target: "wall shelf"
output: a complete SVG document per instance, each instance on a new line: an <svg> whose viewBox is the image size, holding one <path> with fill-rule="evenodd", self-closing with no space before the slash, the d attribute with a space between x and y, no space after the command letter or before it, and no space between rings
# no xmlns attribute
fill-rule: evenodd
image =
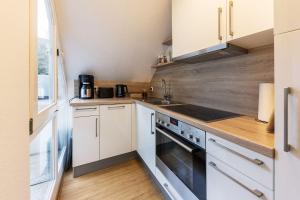
<svg viewBox="0 0 300 200"><path fill-rule="evenodd" d="M172 38L171 38L167 40L162 43L163 45L168 46L172 46Z"/></svg>
<svg viewBox="0 0 300 200"><path fill-rule="evenodd" d="M157 69L160 68L170 66L172 66L177 64L179 64L174 62L171 62L167 63L163 63L155 65L154 65L151 67Z"/></svg>

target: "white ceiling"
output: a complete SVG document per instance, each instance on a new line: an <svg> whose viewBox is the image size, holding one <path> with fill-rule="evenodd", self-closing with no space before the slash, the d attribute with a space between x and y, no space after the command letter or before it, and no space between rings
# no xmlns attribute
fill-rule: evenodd
<svg viewBox="0 0 300 200"><path fill-rule="evenodd" d="M171 36L171 0L70 0L56 0L55 2L60 36L63 50L67 74L68 79L76 79L80 73L89 73L94 74L96 79L104 80L150 81L154 72L150 66L156 62L157 55L161 54L162 48L161 42Z"/></svg>

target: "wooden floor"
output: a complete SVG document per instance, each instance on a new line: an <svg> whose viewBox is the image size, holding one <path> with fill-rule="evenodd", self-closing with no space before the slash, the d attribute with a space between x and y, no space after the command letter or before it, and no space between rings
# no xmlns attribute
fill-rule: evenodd
<svg viewBox="0 0 300 200"><path fill-rule="evenodd" d="M77 178L73 178L72 171L65 174L63 179L62 186L58 199L59 200L128 200L162 200L163 198L158 189L154 185L152 181L140 162L136 160L132 160L110 168L102 170L86 175Z"/></svg>

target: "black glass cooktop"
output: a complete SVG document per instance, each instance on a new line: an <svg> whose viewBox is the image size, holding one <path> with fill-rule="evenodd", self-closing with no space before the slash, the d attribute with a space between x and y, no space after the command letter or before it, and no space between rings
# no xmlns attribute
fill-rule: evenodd
<svg viewBox="0 0 300 200"><path fill-rule="evenodd" d="M163 107L168 110L172 111L188 116L207 122L209 122L227 119L240 116L239 114L231 113L232 112L222 111L205 107L188 104L183 104L185 105L179 105L167 106Z"/></svg>

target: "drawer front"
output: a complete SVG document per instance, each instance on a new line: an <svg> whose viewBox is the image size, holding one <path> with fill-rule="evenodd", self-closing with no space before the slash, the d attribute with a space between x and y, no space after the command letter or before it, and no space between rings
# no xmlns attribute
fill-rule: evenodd
<svg viewBox="0 0 300 200"><path fill-rule="evenodd" d="M101 105L100 108L100 115L102 115L106 113L109 113L114 112L114 111L119 113L124 112L128 112L129 109L131 113L131 104L114 104L112 105Z"/></svg>
<svg viewBox="0 0 300 200"><path fill-rule="evenodd" d="M170 198L172 200L183 200L173 187L168 181L162 173L158 168L156 168L155 175L156 178L163 188Z"/></svg>
<svg viewBox="0 0 300 200"><path fill-rule="evenodd" d="M274 183L274 160L245 148L213 135L207 132L206 142L207 148L207 153L222 161L232 167L239 171L243 174L247 176L268 188L273 190L274 186L273 181Z"/></svg>
<svg viewBox="0 0 300 200"><path fill-rule="evenodd" d="M222 200L226 199L235 200L273 200L274 196L274 192L261 185L244 175L240 173L236 170L228 166L228 165L209 155L207 157L207 200Z"/></svg>
<svg viewBox="0 0 300 200"><path fill-rule="evenodd" d="M94 116L98 116L99 114L99 106L77 106L79 107L74 107L73 110L73 117L79 117Z"/></svg>

